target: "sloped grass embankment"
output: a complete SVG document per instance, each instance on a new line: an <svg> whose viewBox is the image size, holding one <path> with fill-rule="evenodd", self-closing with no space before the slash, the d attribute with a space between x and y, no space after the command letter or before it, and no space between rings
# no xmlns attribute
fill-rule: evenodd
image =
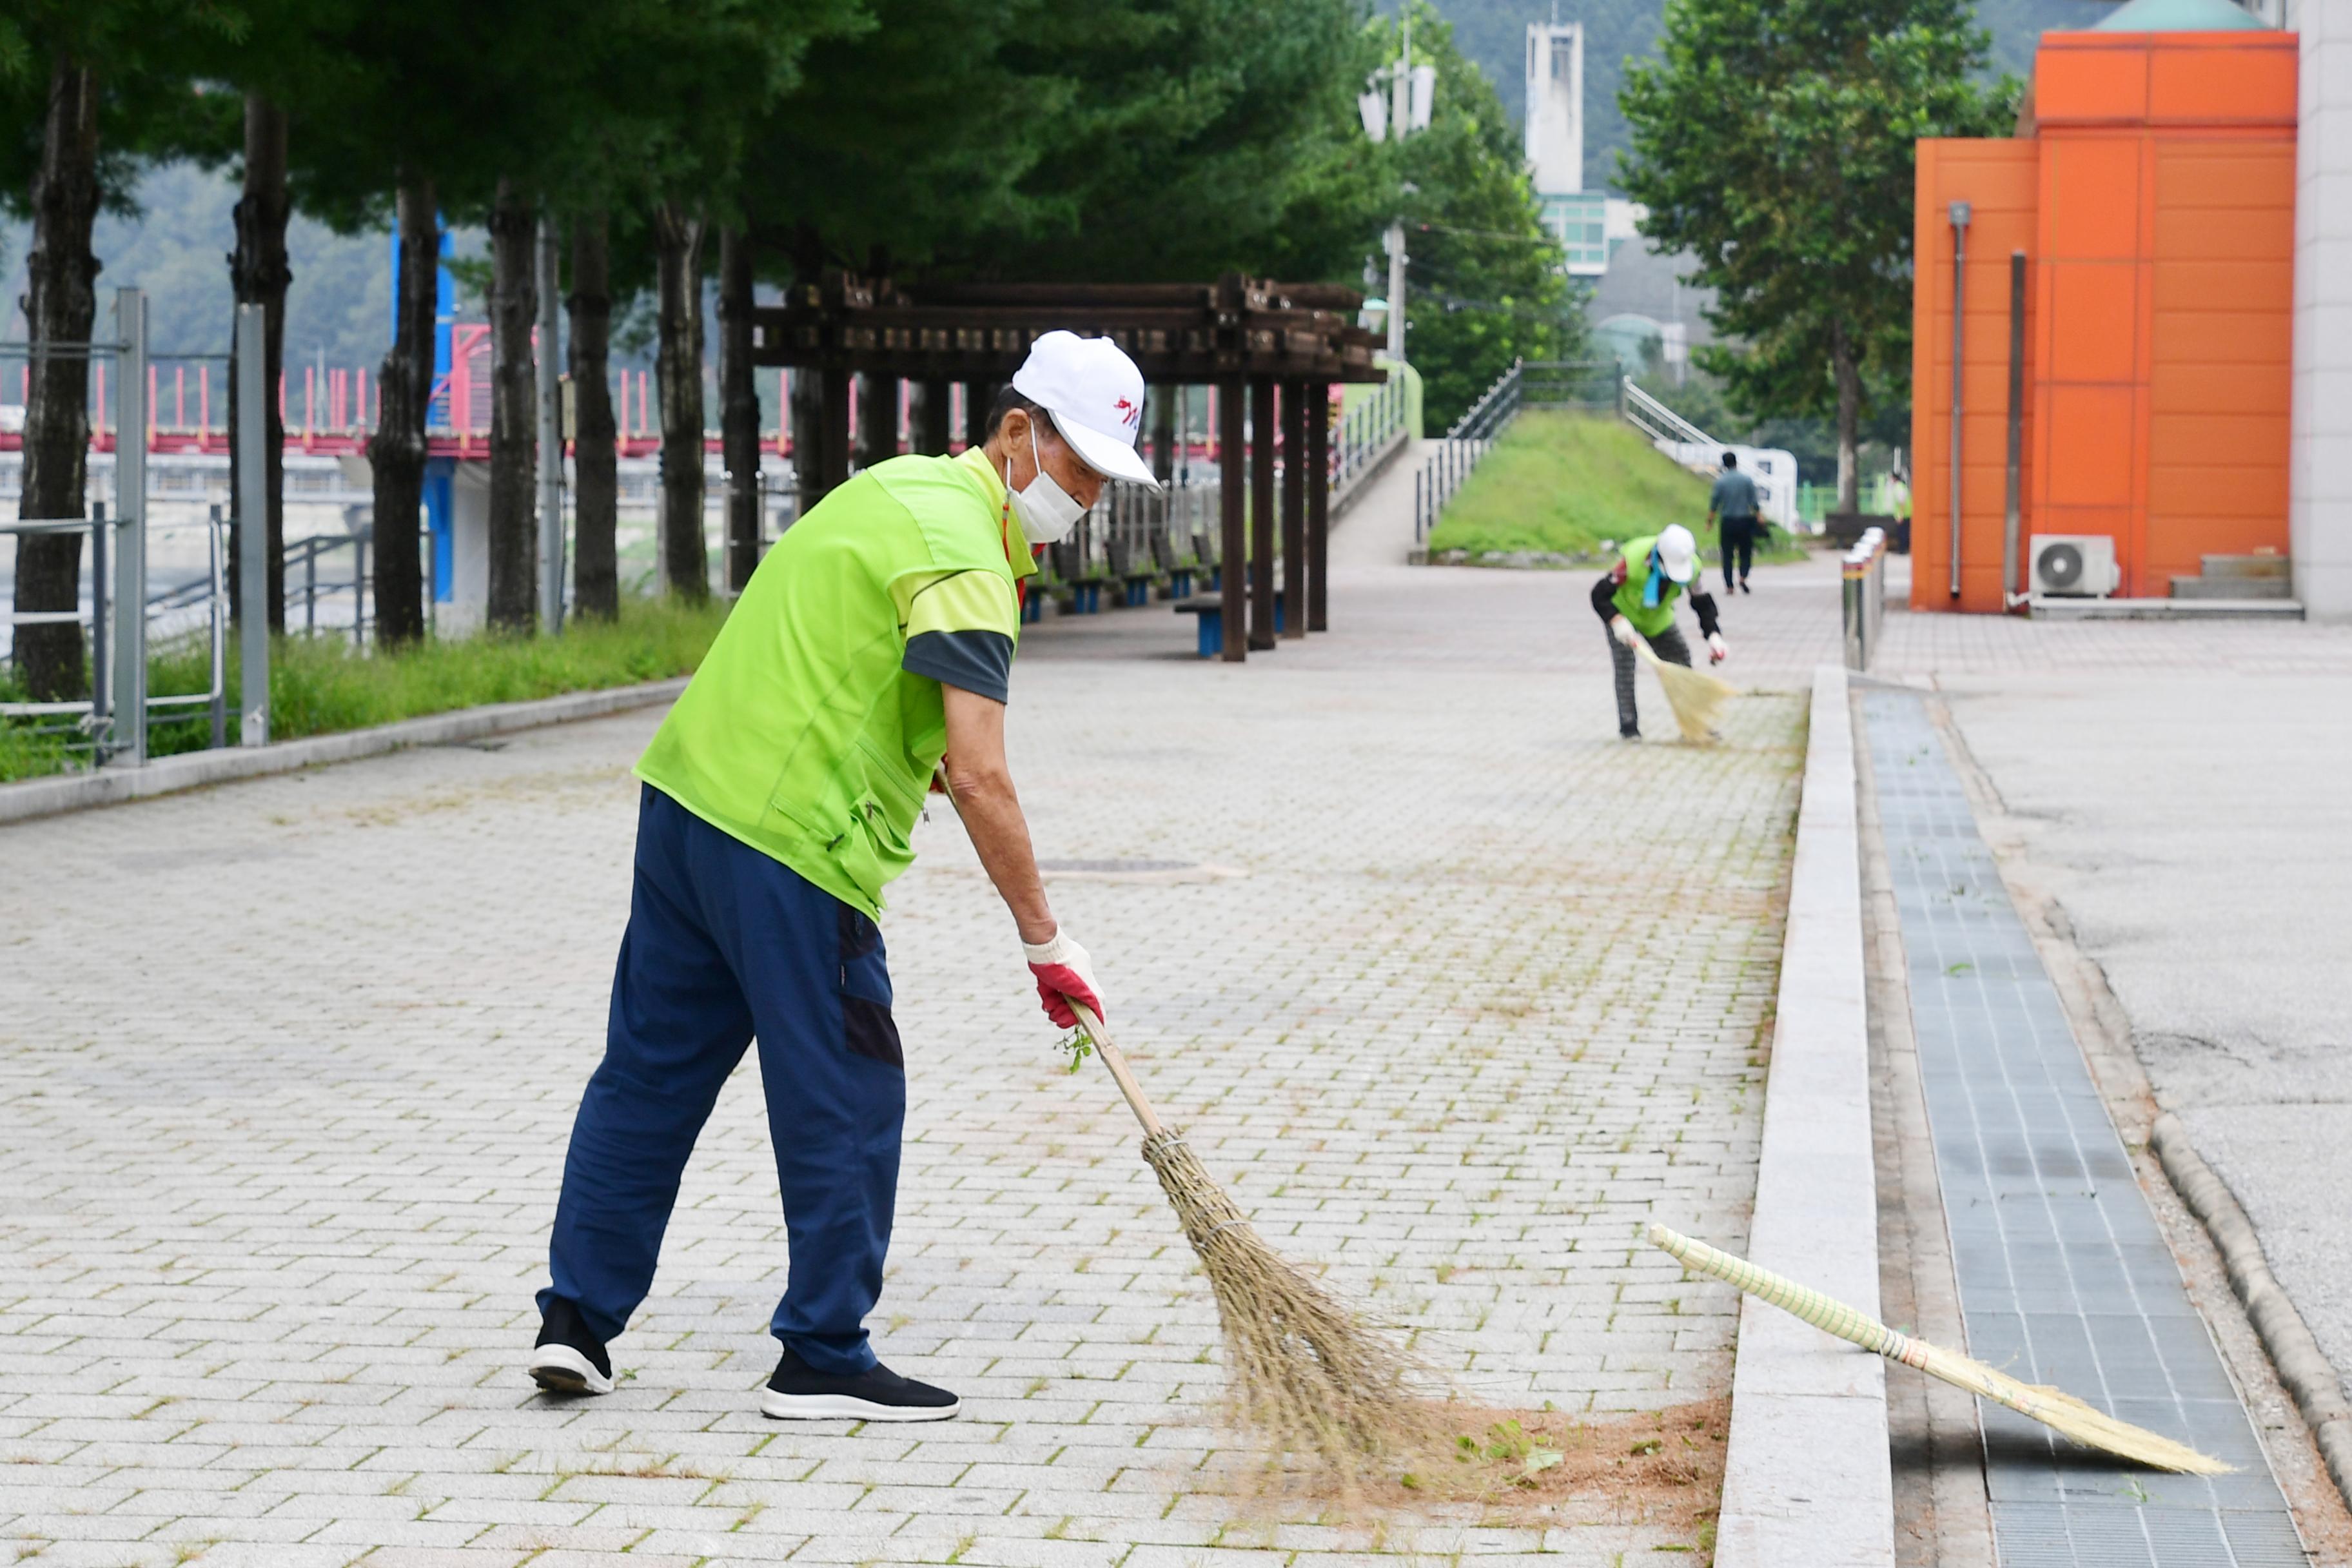
<svg viewBox="0 0 2352 1568"><path fill-rule="evenodd" d="M1432 559L1468 564L1564 565L1601 562L1606 545L1653 533L1675 521L1691 529L1711 557L1716 541L1706 524L1710 482L1665 458L1633 428L1608 416L1533 409L1516 419L1447 507L1429 542ZM1759 556L1794 559L1799 551L1777 528Z"/></svg>

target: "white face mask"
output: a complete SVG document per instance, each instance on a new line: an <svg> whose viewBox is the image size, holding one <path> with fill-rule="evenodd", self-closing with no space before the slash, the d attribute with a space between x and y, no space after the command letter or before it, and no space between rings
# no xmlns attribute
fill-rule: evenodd
<svg viewBox="0 0 2352 1568"><path fill-rule="evenodd" d="M1024 535L1032 545L1045 545L1059 542L1069 534L1087 510L1072 498L1043 467L1032 423L1031 431L1035 477L1024 489L1011 489L1012 465L1008 459L1005 478L1010 499L1018 514Z"/></svg>

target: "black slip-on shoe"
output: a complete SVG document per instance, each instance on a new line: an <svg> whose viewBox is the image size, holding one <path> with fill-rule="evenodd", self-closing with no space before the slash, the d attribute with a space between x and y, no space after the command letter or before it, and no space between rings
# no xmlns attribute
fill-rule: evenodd
<svg viewBox="0 0 2352 1568"><path fill-rule="evenodd" d="M1621 739L1627 741L1638 741L1642 738L1637 727L1622 727L1620 731Z"/></svg>
<svg viewBox="0 0 2352 1568"><path fill-rule="evenodd" d="M558 1296L550 1302L528 1368L530 1377L545 1392L567 1394L599 1394L610 1393L614 1386L611 1363L604 1344L589 1330L575 1303Z"/></svg>
<svg viewBox="0 0 2352 1568"><path fill-rule="evenodd" d="M761 1397L762 1415L774 1419L844 1419L876 1422L916 1422L949 1419L960 1413L960 1399L950 1392L901 1376L878 1364L856 1374L830 1374L814 1370L787 1347Z"/></svg>

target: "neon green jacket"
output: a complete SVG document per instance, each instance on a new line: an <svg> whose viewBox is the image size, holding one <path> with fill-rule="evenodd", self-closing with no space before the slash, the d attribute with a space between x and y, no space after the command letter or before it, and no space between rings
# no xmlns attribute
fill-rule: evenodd
<svg viewBox="0 0 2352 1568"><path fill-rule="evenodd" d="M961 571L990 571L1013 586L1033 568L1026 549L1008 544L1003 483L975 447L959 458L900 457L863 471L814 508L769 549L698 669L635 767L636 775L717 827L771 856L869 917L880 911L884 886L913 863L910 837L947 740L940 682L905 670L908 584Z"/></svg>
<svg viewBox="0 0 2352 1568"><path fill-rule="evenodd" d="M1664 579L1656 606L1645 606L1642 601L1651 569L1650 559L1658 536L1651 535L1627 542L1620 552L1624 564L1624 579L1612 596L1613 605L1646 637L1656 637L1674 623L1674 605L1685 586Z"/></svg>

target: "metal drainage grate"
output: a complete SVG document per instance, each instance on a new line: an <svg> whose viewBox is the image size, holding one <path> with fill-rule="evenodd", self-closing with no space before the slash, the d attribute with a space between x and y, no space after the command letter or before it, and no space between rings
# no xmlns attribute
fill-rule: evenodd
<svg viewBox="0 0 2352 1568"><path fill-rule="evenodd" d="M1863 697L1885 850L1896 897L1922 1076L1969 1354L2030 1382L2055 1384L2120 1417L2189 1443L2238 1468L2238 1474L2200 1479L2140 1470L2074 1447L2022 1416L1979 1402L1993 1529L2002 1567L2303 1568L2307 1562L2282 1494L2203 1321L2197 1315L2080 1051L2061 1002L1978 830L1963 785L1919 697L1874 690Z"/></svg>

